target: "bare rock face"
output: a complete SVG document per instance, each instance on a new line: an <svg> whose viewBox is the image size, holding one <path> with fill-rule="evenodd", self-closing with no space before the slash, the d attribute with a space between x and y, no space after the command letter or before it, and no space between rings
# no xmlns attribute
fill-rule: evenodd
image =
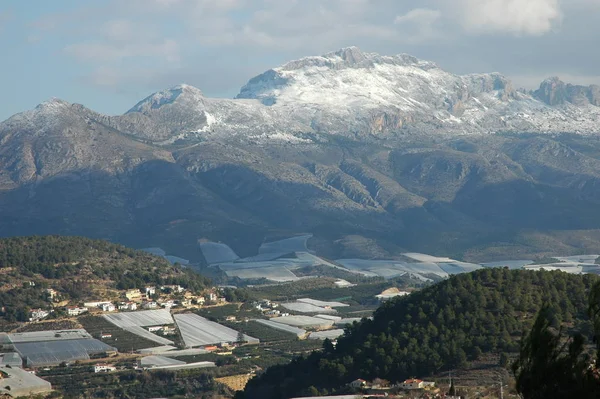
<svg viewBox="0 0 600 399"><path fill-rule="evenodd" d="M584 106L590 104L596 106L600 106L600 86L594 85L586 86L567 84L562 81L557 77L553 77L546 80L541 84L539 89L534 92L534 96L550 106L562 105L568 103L578 106Z"/></svg>

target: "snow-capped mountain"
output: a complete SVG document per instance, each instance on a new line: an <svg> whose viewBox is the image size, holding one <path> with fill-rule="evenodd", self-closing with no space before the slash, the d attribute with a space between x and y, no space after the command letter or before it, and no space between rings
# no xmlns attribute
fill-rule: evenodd
<svg viewBox="0 0 600 399"><path fill-rule="evenodd" d="M250 80L233 100L207 98L195 87L184 85L153 94L139 103L123 116L110 119L110 123L122 130L165 144L183 140L206 140L211 138L238 137L254 140L275 139L292 142L306 140L306 133L338 134L352 137L391 136L404 133L419 134L479 134L502 132L562 132L597 133L600 120L600 88L566 85L555 78L545 81L535 93L515 89L507 78L497 73L458 76L445 71L433 63L407 55L385 56L362 52L355 46L320 56L306 57L270 70Z"/></svg>
<svg viewBox="0 0 600 399"><path fill-rule="evenodd" d="M600 227L600 141L589 135L600 131L600 86L573 86L554 78L546 79L535 92L516 90L508 79L497 73L460 76L449 73L432 63L406 55L382 56L353 48L293 61L251 79L234 99L208 98L197 88L183 84L148 96L123 115L105 116L79 105L53 99L0 123L0 235L71 234L108 238L139 247L160 246L189 260L196 257L198 238L234 243L241 256L255 253L265 234L313 233L318 246L329 258L385 258L406 252L479 251L482 245L493 244L491 256L500 256L508 246L519 254L561 248L561 253L576 252L583 241L593 251L600 251L600 236L573 236ZM536 134L492 134L497 132L532 133ZM545 134L560 132L581 134Z"/></svg>
<svg viewBox="0 0 600 399"><path fill-rule="evenodd" d="M96 114L94 118L113 128L157 144L166 145L181 142L234 138L260 142L269 141L302 142L313 140L316 135L340 135L360 139L375 137L391 138L408 134L460 135L505 132L553 133L568 132L587 134L600 132L600 86L572 86L554 77L544 81L536 92L516 90L507 78L497 73L458 76L445 71L432 62L420 60L409 55L383 56L373 53L364 53L354 46L320 56L312 56L289 62L251 79L234 99L206 98L199 89L188 85L180 85L151 95L137 104L124 115L111 117ZM40 117L56 120L69 105L59 100L53 100L12 119L24 123Z"/></svg>

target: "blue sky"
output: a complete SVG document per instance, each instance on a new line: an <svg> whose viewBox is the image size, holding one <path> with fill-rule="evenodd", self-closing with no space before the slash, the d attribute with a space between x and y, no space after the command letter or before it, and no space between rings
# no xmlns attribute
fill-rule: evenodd
<svg viewBox="0 0 600 399"><path fill-rule="evenodd" d="M209 96L233 97L249 78L289 60L357 45L364 51L386 54L407 53L436 62L443 68L456 73L500 71L513 79L517 86L533 88L545 77L556 75L575 83L600 84L598 43L600 39L600 0L230 0L2 0L0 7L0 44L3 56L0 65L0 81L5 95L0 97L0 121L52 97L83 104L97 111L109 114L123 113L141 99L153 92L182 83L193 84Z"/></svg>

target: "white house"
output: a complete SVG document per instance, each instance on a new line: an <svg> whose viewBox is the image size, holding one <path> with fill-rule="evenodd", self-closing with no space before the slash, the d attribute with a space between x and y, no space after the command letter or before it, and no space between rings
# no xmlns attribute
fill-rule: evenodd
<svg viewBox="0 0 600 399"><path fill-rule="evenodd" d="M161 286L161 290L164 291L171 290L171 292L176 293L180 293L184 291L185 291L185 289L179 285L164 285L166 286Z"/></svg>
<svg viewBox="0 0 600 399"><path fill-rule="evenodd" d="M163 330L163 326L151 326L146 328L149 330L147 331L151 332L155 332Z"/></svg>
<svg viewBox="0 0 600 399"><path fill-rule="evenodd" d="M116 309L115 305L109 302L108 303L104 303L100 305L100 308L105 312L111 312L116 310Z"/></svg>
<svg viewBox="0 0 600 399"><path fill-rule="evenodd" d="M78 316L86 312L88 312L88 309L84 307L75 307L69 306L71 307L67 307L67 314L70 316Z"/></svg>
<svg viewBox="0 0 600 399"><path fill-rule="evenodd" d="M122 302L118 305L118 309L121 310L133 310L131 311L137 310L137 304L134 302Z"/></svg>
<svg viewBox="0 0 600 399"><path fill-rule="evenodd" d="M45 318L49 315L49 312L41 309L35 309L31 311L29 322L30 321L34 321L41 320Z"/></svg>
<svg viewBox="0 0 600 399"><path fill-rule="evenodd" d="M145 290L145 294L149 296L151 295L155 295L156 293L156 287L150 286L149 287L145 287L144 292Z"/></svg>
<svg viewBox="0 0 600 399"><path fill-rule="evenodd" d="M96 364L94 367L94 372L96 373L105 372L109 372L116 371L116 367L106 364Z"/></svg>
<svg viewBox="0 0 600 399"><path fill-rule="evenodd" d="M84 307L89 308L95 308L100 307L104 304L107 304L111 302L103 301L94 301L92 302L85 302L83 305Z"/></svg>
<svg viewBox="0 0 600 399"><path fill-rule="evenodd" d="M424 381L423 381L419 379L408 379L399 384L400 389L409 390L420 389L424 388Z"/></svg>

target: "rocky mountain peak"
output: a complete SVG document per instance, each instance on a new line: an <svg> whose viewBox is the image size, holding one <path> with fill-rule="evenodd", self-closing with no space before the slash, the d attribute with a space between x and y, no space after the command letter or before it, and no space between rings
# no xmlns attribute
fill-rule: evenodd
<svg viewBox="0 0 600 399"><path fill-rule="evenodd" d="M204 96L200 89L190 85L184 84L180 84L169 89L155 93L147 97L138 103L126 113L138 112L147 114L153 110L158 109L165 105L174 103L178 101L186 100L194 102L201 100Z"/></svg>
<svg viewBox="0 0 600 399"><path fill-rule="evenodd" d="M580 106L584 106L590 104L596 106L600 106L600 86L596 85L585 86L579 85L574 85L563 82L559 77L550 77L542 82L539 89L534 92L534 96L540 100L551 106L562 105L568 103Z"/></svg>
<svg viewBox="0 0 600 399"><path fill-rule="evenodd" d="M563 104L567 101L566 84L557 77L551 77L543 81L540 85L539 89L534 92L534 95L539 99L547 104L552 106L556 105Z"/></svg>

